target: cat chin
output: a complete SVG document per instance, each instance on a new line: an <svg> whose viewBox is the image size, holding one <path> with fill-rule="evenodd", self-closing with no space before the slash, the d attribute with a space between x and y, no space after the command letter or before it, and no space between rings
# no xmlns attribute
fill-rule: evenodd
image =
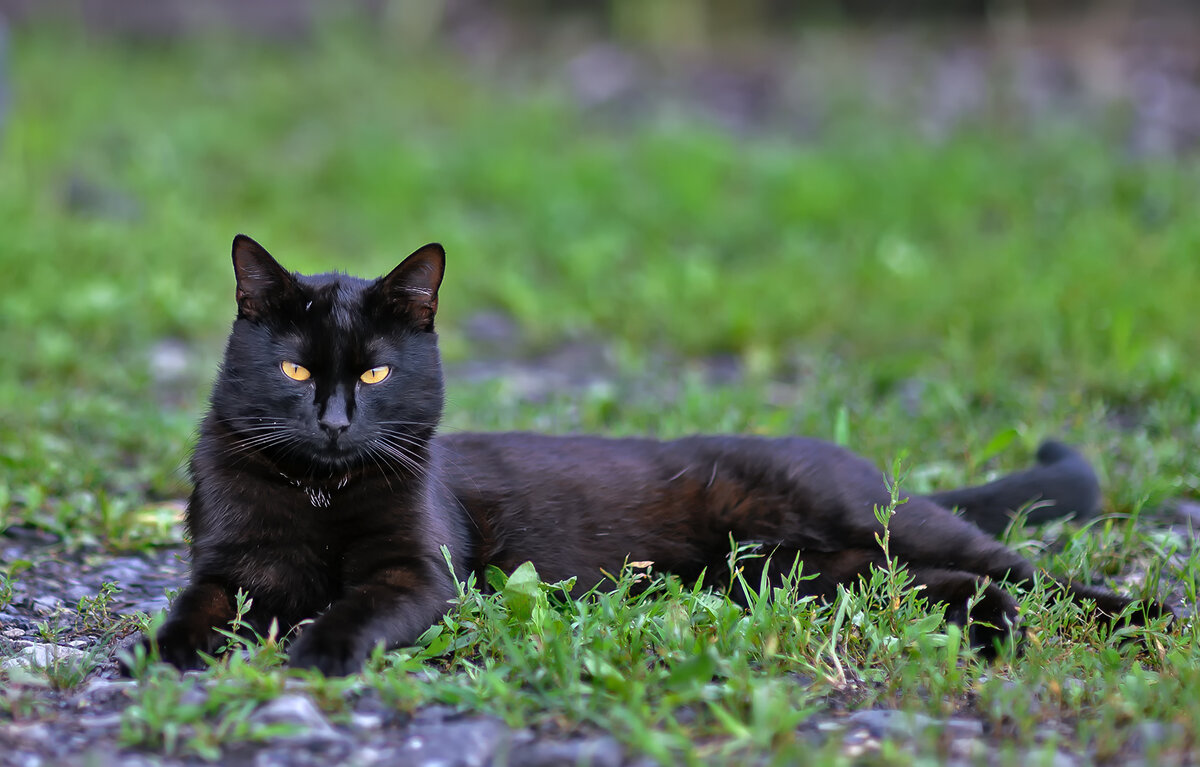
<svg viewBox="0 0 1200 767"><path fill-rule="evenodd" d="M356 452L346 451L334 455L320 454L313 455L311 460L307 460L302 464L291 465L285 462L276 462L274 465L279 474L293 484L329 487L343 486L357 472L363 467L363 460Z"/></svg>

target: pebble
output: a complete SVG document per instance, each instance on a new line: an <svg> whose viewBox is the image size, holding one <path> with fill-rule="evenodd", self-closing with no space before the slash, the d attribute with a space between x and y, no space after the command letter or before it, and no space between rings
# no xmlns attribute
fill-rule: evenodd
<svg viewBox="0 0 1200 767"><path fill-rule="evenodd" d="M122 716L120 713L107 714L90 716L82 716L77 719L77 723L82 727L86 729L104 729L106 730L118 728L121 722Z"/></svg>
<svg viewBox="0 0 1200 767"><path fill-rule="evenodd" d="M873 735L877 737L912 735L929 728L940 728L952 738L975 738L983 736L983 725L980 721L964 718L952 718L945 720L938 720L922 714L889 709L872 709L857 712L849 717L848 724L851 728L865 728Z"/></svg>
<svg viewBox="0 0 1200 767"><path fill-rule="evenodd" d="M337 739L342 737L329 723L322 713L308 697L297 694L285 694L257 709L250 717L250 721L257 724L278 724L289 725L294 728L292 732L278 736L277 740L294 742Z"/></svg>
<svg viewBox="0 0 1200 767"><path fill-rule="evenodd" d="M56 596L50 595L44 595L34 598L33 603L35 611L42 615L49 615L54 613L63 608L65 604L64 600Z"/></svg>
<svg viewBox="0 0 1200 767"><path fill-rule="evenodd" d="M515 746L503 762L524 767L558 767L562 765L577 765L591 767L620 767L624 759L624 751L618 742L610 736L567 741L534 741Z"/></svg>
<svg viewBox="0 0 1200 767"><path fill-rule="evenodd" d="M109 697L137 686L137 681L130 679L108 679L97 676L85 682L80 691L81 699L92 705L95 705Z"/></svg>
<svg viewBox="0 0 1200 767"><path fill-rule="evenodd" d="M0 634L7 638L13 639L24 636L26 632L20 628L11 628L3 630Z"/></svg>
<svg viewBox="0 0 1200 767"><path fill-rule="evenodd" d="M148 564L145 560L134 557L120 557L109 562L97 574L101 581L113 583L123 587L127 584L135 584L146 579Z"/></svg>
<svg viewBox="0 0 1200 767"><path fill-rule="evenodd" d="M362 731L367 730L377 730L381 728L383 723L383 716L373 713L360 713L356 712L351 714L350 721L351 726L356 730Z"/></svg>
<svg viewBox="0 0 1200 767"><path fill-rule="evenodd" d="M48 667L56 662L71 661L81 661L88 655L84 651L71 647L62 645L34 643L24 646L17 655L4 661L0 666L6 669L22 667L29 669Z"/></svg>
<svg viewBox="0 0 1200 767"><path fill-rule="evenodd" d="M852 734L864 730L873 738L898 737L911 737L928 728L938 724L937 720L918 713L911 713L888 709L869 709L856 712L847 719L847 731Z"/></svg>
<svg viewBox="0 0 1200 767"><path fill-rule="evenodd" d="M413 725L404 737L396 760L392 764L449 767L483 767L492 763L497 752L506 751L513 734L501 721L489 718L474 718L446 724Z"/></svg>

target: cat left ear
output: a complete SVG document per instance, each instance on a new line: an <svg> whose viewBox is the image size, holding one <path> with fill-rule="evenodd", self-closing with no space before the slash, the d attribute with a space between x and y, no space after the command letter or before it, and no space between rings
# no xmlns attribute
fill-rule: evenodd
<svg viewBox="0 0 1200 767"><path fill-rule="evenodd" d="M439 243L431 243L415 251L387 275L375 283L387 305L395 312L406 316L420 329L432 331L438 303L438 290L444 274L445 262L445 251Z"/></svg>
<svg viewBox="0 0 1200 767"><path fill-rule="evenodd" d="M295 280L260 244L246 235L239 234L233 239L232 254L237 286L238 317L256 320L261 318L272 308L278 306L298 292Z"/></svg>

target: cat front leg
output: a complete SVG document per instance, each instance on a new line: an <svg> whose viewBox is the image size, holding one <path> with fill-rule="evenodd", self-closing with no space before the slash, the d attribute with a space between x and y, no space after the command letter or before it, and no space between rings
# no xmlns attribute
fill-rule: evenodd
<svg viewBox="0 0 1200 767"><path fill-rule="evenodd" d="M161 659L182 670L198 668L202 665L201 653L213 655L220 646L223 639L214 627L226 626L235 616L235 599L226 586L215 582L200 582L189 585L175 600L166 620L153 639L143 636L142 645L149 654L155 645ZM121 670L127 674L132 670L122 661Z"/></svg>
<svg viewBox="0 0 1200 767"><path fill-rule="evenodd" d="M292 667L317 669L327 676L343 676L358 671L374 647L381 642L388 648L410 645L447 611L454 591L449 577L438 577L427 569L395 568L378 573L366 583L351 588L313 623L305 628L289 649L289 663Z"/></svg>

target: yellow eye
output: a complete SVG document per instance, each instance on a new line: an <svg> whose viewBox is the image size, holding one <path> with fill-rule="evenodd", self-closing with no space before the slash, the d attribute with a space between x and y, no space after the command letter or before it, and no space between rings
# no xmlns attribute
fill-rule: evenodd
<svg viewBox="0 0 1200 767"><path fill-rule="evenodd" d="M360 376L360 380L368 384L375 384L380 382L387 378L390 372L390 367L385 365L375 367L368 370Z"/></svg>
<svg viewBox="0 0 1200 767"><path fill-rule="evenodd" d="M286 376L297 381L307 381L311 376L310 371L300 365L286 361L281 363L281 369Z"/></svg>

